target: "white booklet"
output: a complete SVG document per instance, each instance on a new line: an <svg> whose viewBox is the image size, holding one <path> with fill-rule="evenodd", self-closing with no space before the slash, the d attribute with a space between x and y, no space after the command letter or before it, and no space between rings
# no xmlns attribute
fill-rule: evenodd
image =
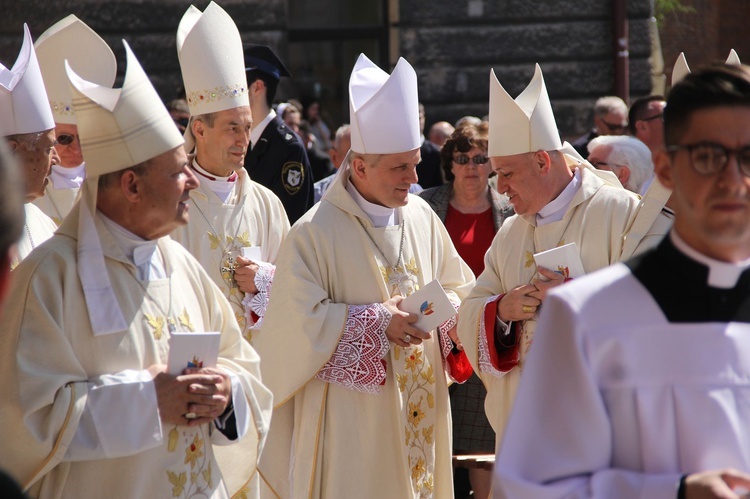
<svg viewBox="0 0 750 499"><path fill-rule="evenodd" d="M185 368L216 367L220 343L220 332L172 332L169 342L168 373L174 375L178 375L182 373Z"/></svg>
<svg viewBox="0 0 750 499"><path fill-rule="evenodd" d="M262 259L262 250L260 246L252 246L250 247L245 247L241 248L242 255L241 256L250 260L257 264L266 263Z"/></svg>
<svg viewBox="0 0 750 499"><path fill-rule="evenodd" d="M574 242L568 244L534 254L533 256L537 266L541 266L559 273L563 275L567 278L575 278L585 275L584 269L576 243Z"/></svg>
<svg viewBox="0 0 750 499"><path fill-rule="evenodd" d="M438 280L436 279L424 286L419 290L406 298L400 303L399 308L406 312L418 314L418 320L413 326L425 332L429 332L433 330L456 314L455 309L446 294Z"/></svg>

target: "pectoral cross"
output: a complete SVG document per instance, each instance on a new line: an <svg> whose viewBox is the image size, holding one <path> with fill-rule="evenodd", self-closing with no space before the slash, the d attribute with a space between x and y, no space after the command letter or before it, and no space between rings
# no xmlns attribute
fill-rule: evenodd
<svg viewBox="0 0 750 499"><path fill-rule="evenodd" d="M230 288L237 288L237 284L235 280L235 274L236 266L234 258L232 252L228 252L228 256L225 262L225 264L220 267L220 271L223 277L229 281Z"/></svg>

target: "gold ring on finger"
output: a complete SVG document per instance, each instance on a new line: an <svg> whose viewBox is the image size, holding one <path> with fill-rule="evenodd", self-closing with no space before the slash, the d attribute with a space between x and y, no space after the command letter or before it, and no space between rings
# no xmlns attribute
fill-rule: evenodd
<svg viewBox="0 0 750 499"><path fill-rule="evenodd" d="M523 307L522 305L522 311L525 313L533 313L535 309L535 307L531 306L524 305Z"/></svg>

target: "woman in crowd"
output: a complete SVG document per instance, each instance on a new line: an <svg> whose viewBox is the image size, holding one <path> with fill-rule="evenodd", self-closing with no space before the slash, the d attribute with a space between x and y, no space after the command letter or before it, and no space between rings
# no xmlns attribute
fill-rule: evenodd
<svg viewBox="0 0 750 499"><path fill-rule="evenodd" d="M422 191L419 195L429 203L443 222L459 254L478 277L484 269L484 256L503 221L513 213L506 198L490 187L488 178L494 174L487 156L488 138L488 122L469 122L455 130L441 150L441 164L448 182L441 186ZM486 454L495 452L495 435L485 415L484 408L485 390L480 379L475 374L463 385L453 384L450 389L453 420L453 432L454 452L458 454ZM484 499L489 498L492 472L484 469L469 469L469 477L475 498ZM460 483L456 483L456 498L468 497L468 491L461 491Z"/></svg>

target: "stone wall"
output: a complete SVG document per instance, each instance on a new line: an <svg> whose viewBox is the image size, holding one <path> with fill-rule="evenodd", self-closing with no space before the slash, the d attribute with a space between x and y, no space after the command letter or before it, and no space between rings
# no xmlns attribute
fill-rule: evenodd
<svg viewBox="0 0 750 499"><path fill-rule="evenodd" d="M549 0L542 2L522 0L390 0L397 10L391 13L392 40L397 40L396 52L407 59L419 73L420 97L427 109L427 122L445 119L451 122L466 114L483 116L487 113L489 68L494 68L501 82L512 95L519 93L529 81L537 62L541 64L562 135L568 139L590 127L592 102L601 95L611 94L614 88L612 14L611 2L600 0ZM181 83L175 45L175 32L181 16L191 3L203 10L209 0L96 0L0 0L6 2L0 22L0 62L12 64L20 48L23 22L28 22L34 38L67 14L74 13L86 22L108 42L122 62L124 53L120 39L126 38L164 100L172 99ZM287 2L283 0L220 0L221 4L235 20L245 41L269 44L285 59L288 41ZM649 41L647 21L651 14L648 0L628 0L630 44L630 87L632 96L650 93ZM285 81L280 88L280 96L293 95L293 84ZM347 80L350 68L342 68L341 72ZM324 9L330 0L317 0Z"/></svg>

